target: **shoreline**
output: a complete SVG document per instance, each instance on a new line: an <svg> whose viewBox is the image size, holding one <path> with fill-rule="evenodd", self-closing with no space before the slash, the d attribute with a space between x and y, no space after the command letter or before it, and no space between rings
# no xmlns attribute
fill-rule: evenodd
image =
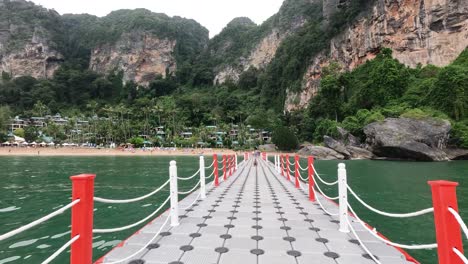
<svg viewBox="0 0 468 264"><path fill-rule="evenodd" d="M199 155L209 156L215 154L234 154L237 152L226 149L188 149L166 150L152 150L154 151L140 149L130 150L108 149L75 148L26 148L0 147L0 157L13 156L21 156L38 157L42 156L46 157L51 156L71 156L69 157L78 156L122 156L126 157L137 156L201 156Z"/></svg>

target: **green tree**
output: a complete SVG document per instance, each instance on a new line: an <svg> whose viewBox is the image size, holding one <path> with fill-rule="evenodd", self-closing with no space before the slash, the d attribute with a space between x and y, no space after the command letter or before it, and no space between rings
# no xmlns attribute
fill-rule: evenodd
<svg viewBox="0 0 468 264"><path fill-rule="evenodd" d="M0 133L4 133L7 131L7 127L10 122L12 113L9 106L0 106Z"/></svg>
<svg viewBox="0 0 468 264"><path fill-rule="evenodd" d="M26 141L31 142L36 141L39 135L39 131L38 131L37 127L31 126L29 126L24 129L24 137Z"/></svg>
<svg viewBox="0 0 468 264"><path fill-rule="evenodd" d="M286 151L296 150L299 144L297 137L289 128L280 126L282 127L277 127L274 131L272 137L272 142L277 146L279 150Z"/></svg>
<svg viewBox="0 0 468 264"><path fill-rule="evenodd" d="M20 129L16 129L13 133L14 135L20 137L24 138L25 136L25 130L22 128L18 128Z"/></svg>
<svg viewBox="0 0 468 264"><path fill-rule="evenodd" d="M447 113L456 120L460 120L467 116L468 107L468 68L460 66L450 65L441 70L427 98L430 104L434 106L434 107Z"/></svg>

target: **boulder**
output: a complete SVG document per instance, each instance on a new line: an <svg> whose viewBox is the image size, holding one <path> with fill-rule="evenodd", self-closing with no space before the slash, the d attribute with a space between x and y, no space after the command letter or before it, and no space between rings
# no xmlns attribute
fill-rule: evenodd
<svg viewBox="0 0 468 264"><path fill-rule="evenodd" d="M257 148L261 151L269 152L273 152L276 151L276 145L272 144L264 144L266 145L261 145Z"/></svg>
<svg viewBox="0 0 468 264"><path fill-rule="evenodd" d="M468 160L468 149L464 149L450 148L451 149L446 149L444 150L450 160Z"/></svg>
<svg viewBox="0 0 468 264"><path fill-rule="evenodd" d="M353 146L347 146L346 148L347 150L350 154L350 158L353 159L372 159L374 158L374 154L370 151L365 149Z"/></svg>
<svg viewBox="0 0 468 264"><path fill-rule="evenodd" d="M449 160L447 155L443 150L446 146L451 126L449 121L429 118L423 120L419 120L406 118L388 118L383 121L369 124L363 129L367 137L366 142L374 154L380 157L422 161L440 161Z"/></svg>
<svg viewBox="0 0 468 264"><path fill-rule="evenodd" d="M351 155L343 143L332 138L328 136L324 136L324 142L325 146L336 151L337 152L341 154L348 160Z"/></svg>
<svg viewBox="0 0 468 264"><path fill-rule="evenodd" d="M338 140L342 142L346 145L354 146L359 147L361 144L360 140L345 129L341 127L337 127L337 129L339 136Z"/></svg>
<svg viewBox="0 0 468 264"><path fill-rule="evenodd" d="M332 149L325 147L308 145L310 146L305 146L301 149L299 150L298 154L304 156L314 156L315 159L322 160L329 160L344 159L345 157L341 154Z"/></svg>

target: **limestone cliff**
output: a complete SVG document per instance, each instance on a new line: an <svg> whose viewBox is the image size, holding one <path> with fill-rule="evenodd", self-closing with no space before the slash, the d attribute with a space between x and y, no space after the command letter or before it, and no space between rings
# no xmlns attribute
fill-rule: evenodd
<svg viewBox="0 0 468 264"><path fill-rule="evenodd" d="M15 1L0 0L0 71L6 72L13 77L26 76L28 75L37 78L50 78L63 60L62 54L56 50L56 45L52 40L54 32L46 26L51 23L55 23L60 17L55 11L36 6L33 3L19 0ZM29 13L32 9L33 13Z"/></svg>
<svg viewBox="0 0 468 264"><path fill-rule="evenodd" d="M318 91L322 69L332 61L339 63L343 69L349 71L362 64L366 61L375 57L376 53L383 47L391 48L396 59L413 68L419 64L425 65L430 64L441 66L449 64L468 46L468 6L465 1L455 0L376 0L375 5L342 33L331 40L329 50L321 52L312 60L303 80L303 90L299 93L288 92L284 110L289 111L306 107L310 100ZM339 0L329 0L333 2L340 4Z"/></svg>
<svg viewBox="0 0 468 264"><path fill-rule="evenodd" d="M254 67L258 69L262 69L267 66L274 57L278 48L282 41L286 36L290 34L289 32L280 33L278 29L274 29L274 30L260 41L250 53L247 58L243 57L239 57L239 61L236 66L230 65L224 65L218 68L216 77L215 78L215 83L223 83L229 79L237 83L240 75L251 67Z"/></svg>
<svg viewBox="0 0 468 264"><path fill-rule="evenodd" d="M236 46L242 45L242 50L240 48L234 61L224 61L215 67L215 83L223 83L229 79L237 83L240 75L251 67L262 69L266 67L274 58L278 49L283 41L289 36L300 29L307 22L308 18L307 10L312 4L316 4L320 0L286 0L283 4L278 13L276 14L259 26L248 24L244 21L244 27L237 29L245 34L239 34L240 38L225 41L224 50L229 53L230 46L233 46L231 42L246 42ZM230 22L220 35L233 30ZM249 27L245 27L246 23Z"/></svg>
<svg viewBox="0 0 468 264"><path fill-rule="evenodd" d="M139 84L146 85L157 75L166 76L166 73L173 73L176 69L176 61L173 55L174 49L176 45L176 40L161 39L151 34L144 32L134 32L132 33L124 33L117 42L110 44L104 44L93 49L90 62L90 68L99 73L106 74L112 71L123 71L123 79L125 82L130 81L134 81Z"/></svg>

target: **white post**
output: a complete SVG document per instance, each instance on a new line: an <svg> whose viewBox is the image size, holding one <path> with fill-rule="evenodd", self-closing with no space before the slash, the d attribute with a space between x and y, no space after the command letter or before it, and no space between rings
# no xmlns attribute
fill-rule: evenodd
<svg viewBox="0 0 468 264"><path fill-rule="evenodd" d="M276 155L276 171L279 172L280 172L280 156L278 155Z"/></svg>
<svg viewBox="0 0 468 264"><path fill-rule="evenodd" d="M201 196L200 194L201 199L205 199L206 197L205 177L205 167L204 156L200 156L200 190Z"/></svg>
<svg viewBox="0 0 468 264"><path fill-rule="evenodd" d="M338 172L339 204L340 222L340 226L339 231L345 233L349 233L348 220L348 211L347 188L347 177L346 168L344 163L340 163L338 166Z"/></svg>
<svg viewBox="0 0 468 264"><path fill-rule="evenodd" d="M236 152L235 157L235 168L237 172L238 166L238 157Z"/></svg>
<svg viewBox="0 0 468 264"><path fill-rule="evenodd" d="M178 197L177 176L177 170L176 161L172 161L171 160L169 169L170 179L170 199L171 207L170 211L171 219L171 226L177 226L179 225L178 212Z"/></svg>

